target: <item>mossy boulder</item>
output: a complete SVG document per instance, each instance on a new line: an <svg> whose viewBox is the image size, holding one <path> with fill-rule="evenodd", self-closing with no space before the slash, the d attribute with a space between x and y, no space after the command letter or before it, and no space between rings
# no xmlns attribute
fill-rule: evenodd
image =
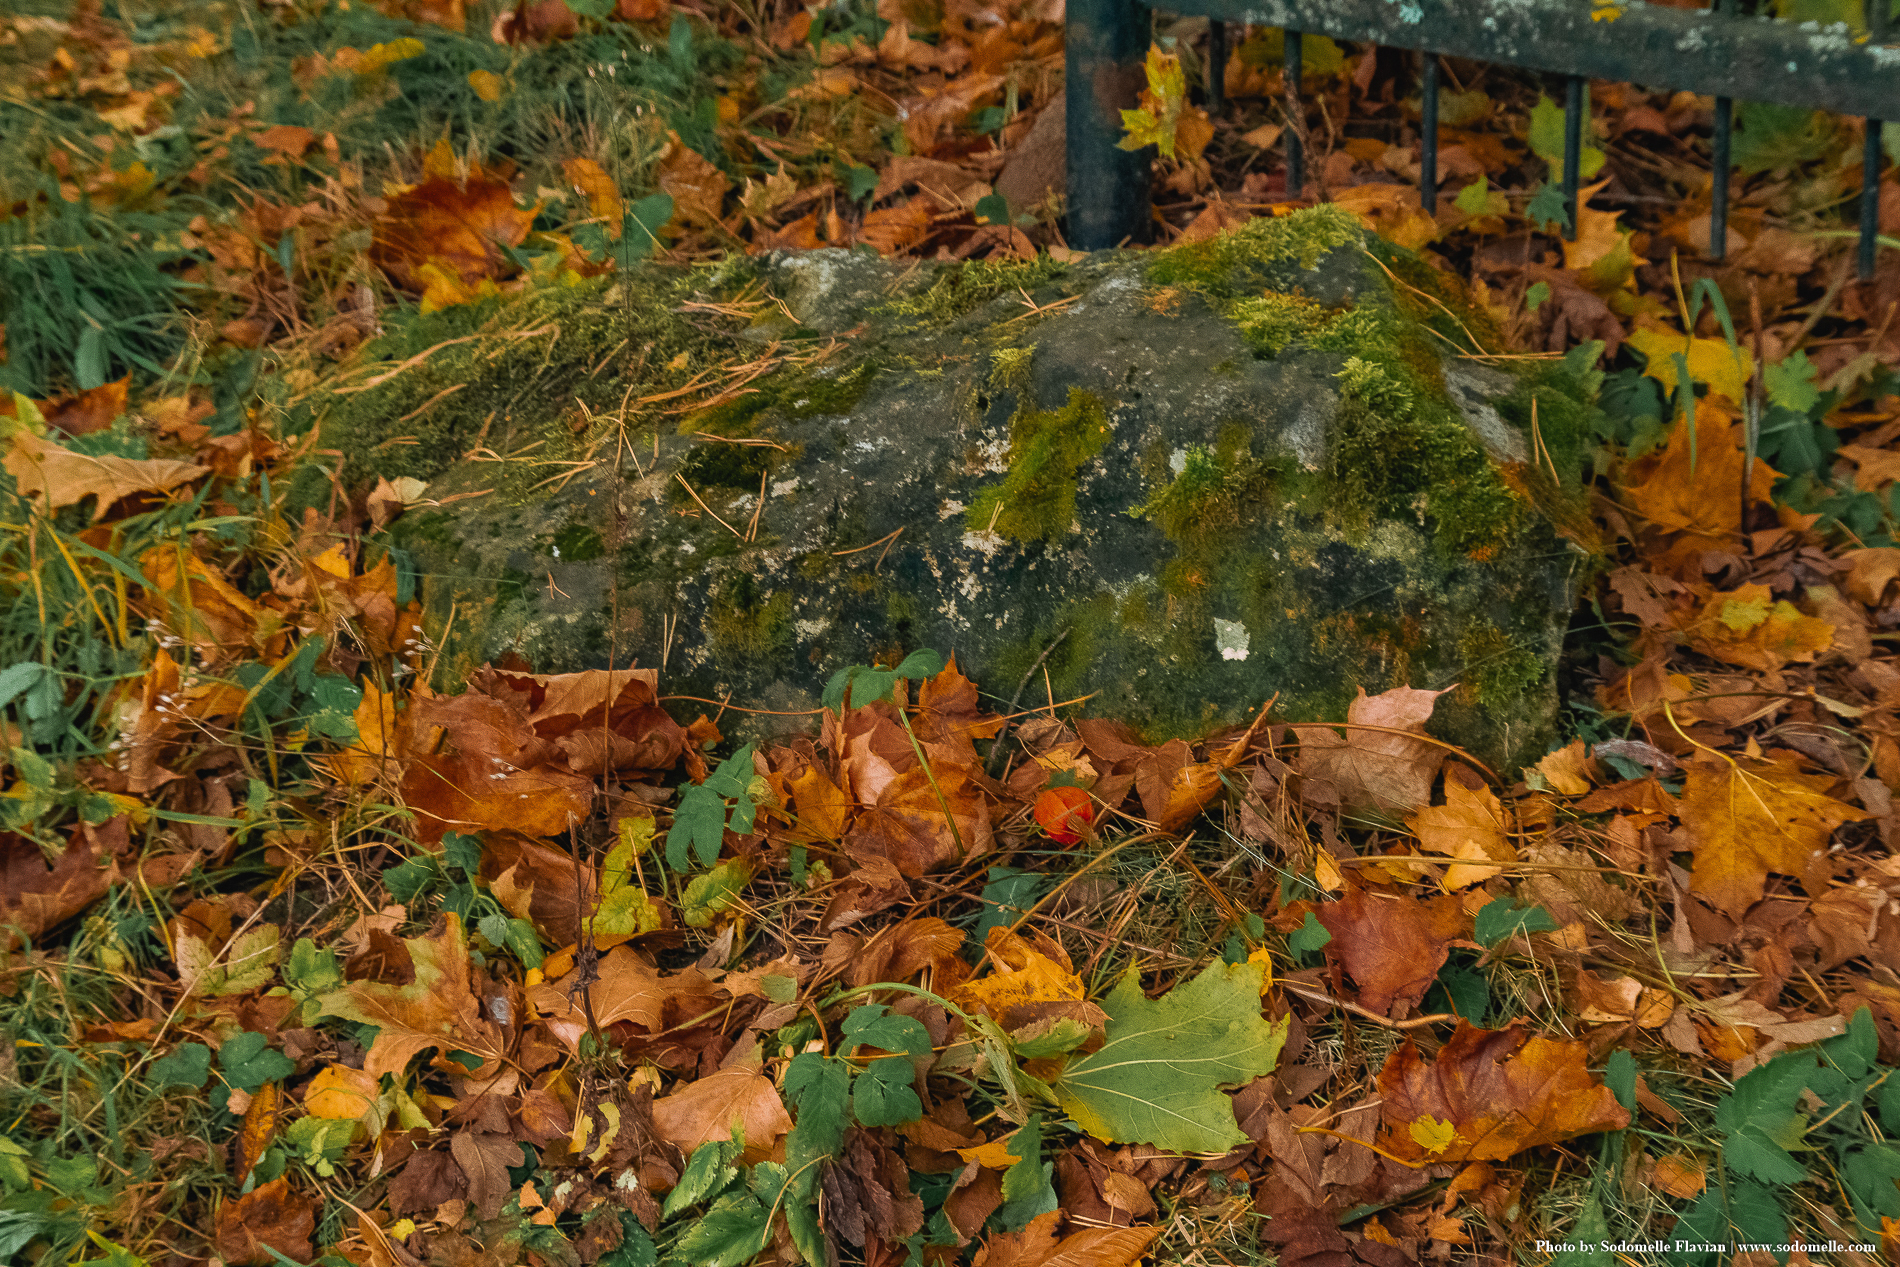
<svg viewBox="0 0 1900 1267"><path fill-rule="evenodd" d="M514 652L545 672L634 663L661 667L668 692L788 712L813 707L828 676L850 663L892 663L919 646L949 652L1002 706L1027 682L1023 705L1075 699L1161 739L1242 719L1267 699L1289 720L1341 718L1357 688L1447 687L1433 729L1497 765L1533 760L1553 733L1557 658L1586 554L1558 531L1581 518L1578 473L1596 386L1586 362L1500 358L1494 330L1443 275L1364 233L1343 211L1319 207L1174 250L1004 264L903 263L836 249L641 273L422 325L390 339L347 386L376 385L313 402L311 415L352 474L421 477L437 506L413 506L386 534L423 598L443 677Z"/></svg>

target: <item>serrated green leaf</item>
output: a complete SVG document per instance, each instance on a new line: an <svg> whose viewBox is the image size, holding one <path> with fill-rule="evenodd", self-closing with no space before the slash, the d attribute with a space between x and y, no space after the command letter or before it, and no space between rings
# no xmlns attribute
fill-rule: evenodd
<svg viewBox="0 0 1900 1267"><path fill-rule="evenodd" d="M856 1008L846 1016L841 1027L846 1046L866 1045L895 1054L920 1055L930 1049L929 1032L919 1020L891 1012L883 1004L867 1004Z"/></svg>
<svg viewBox="0 0 1900 1267"><path fill-rule="evenodd" d="M210 1065L210 1049L203 1044L195 1042L180 1043L173 1051L151 1064L151 1077L160 1087L179 1086L201 1089L209 1075Z"/></svg>
<svg viewBox="0 0 1900 1267"><path fill-rule="evenodd" d="M1270 1023L1261 1016L1262 965L1255 963L1232 965L1216 962L1187 983L1152 1001L1143 996L1137 974L1125 975L1102 1004L1107 1016L1105 1044L1097 1051L1070 1062L1053 1088L1066 1112L1089 1133L1109 1143L1145 1143L1180 1152L1224 1152L1247 1139L1235 1121L1231 1101L1220 1089L1238 1086L1274 1070L1286 1035L1286 1022Z"/></svg>
<svg viewBox="0 0 1900 1267"><path fill-rule="evenodd" d="M748 858L734 857L726 860L690 881L681 895L681 918L689 927L702 928L711 925L718 915L734 906L753 875L753 864Z"/></svg>
<svg viewBox="0 0 1900 1267"><path fill-rule="evenodd" d="M283 975L285 982L300 994L311 995L339 988L345 983L343 973L335 951L327 949L319 949L313 939L305 937L296 940L284 965Z"/></svg>
<svg viewBox="0 0 1900 1267"><path fill-rule="evenodd" d="M907 1057L891 1056L873 1061L858 1074L853 1085L852 1104L854 1116L865 1126L899 1126L918 1120L923 1115L923 1106L913 1087L915 1069Z"/></svg>
<svg viewBox="0 0 1900 1267"><path fill-rule="evenodd" d="M1819 371L1809 360L1805 351L1798 350L1778 362L1765 366L1763 373L1764 382L1771 404L1787 408L1802 414L1808 414L1822 397L1817 380Z"/></svg>
<svg viewBox="0 0 1900 1267"><path fill-rule="evenodd" d="M269 1049L266 1035L253 1031L242 1031L226 1041L219 1049L219 1064L230 1083L243 1090L253 1092L267 1083L287 1078L295 1069L295 1063L280 1052Z"/></svg>
<svg viewBox="0 0 1900 1267"><path fill-rule="evenodd" d="M1549 164L1554 175L1561 170L1564 156L1564 110L1547 96L1541 95L1531 113L1528 142L1533 152ZM1591 180L1602 167L1607 157L1603 151L1585 143L1580 147L1579 174L1582 180ZM1590 125L1587 98L1583 108L1586 143Z"/></svg>
<svg viewBox="0 0 1900 1267"><path fill-rule="evenodd" d="M1477 914L1474 921L1474 939L1487 948L1497 945L1516 933L1522 932L1526 934L1557 931L1559 924L1539 905L1519 907L1509 897L1499 897L1486 904Z"/></svg>
<svg viewBox="0 0 1900 1267"><path fill-rule="evenodd" d="M1808 1172L1788 1151L1803 1145L1808 1118L1795 1107L1815 1068L1811 1054L1799 1053L1774 1059L1737 1080L1734 1090L1716 1105L1715 1124L1725 1134L1724 1159L1735 1172L1773 1185L1803 1182Z"/></svg>
<svg viewBox="0 0 1900 1267"><path fill-rule="evenodd" d="M743 1141L736 1136L731 1140L706 1142L691 1154L676 1186L668 1195L662 1210L663 1216L669 1218L680 1210L705 1200L724 1190L740 1173L732 1162L743 1149Z"/></svg>
<svg viewBox="0 0 1900 1267"><path fill-rule="evenodd" d="M817 1161L836 1154L847 1129L851 1071L846 1062L811 1051L797 1055L787 1067L784 1082L784 1101L796 1107L797 1117L793 1128L786 1138L786 1159L795 1195L803 1199L815 1191L819 1176Z"/></svg>
<svg viewBox="0 0 1900 1267"><path fill-rule="evenodd" d="M1614 1267L1616 1256L1601 1246L1610 1239L1607 1219L1599 1198L1592 1196L1586 1199L1574 1222L1563 1238L1563 1243L1572 1247L1558 1252L1544 1267Z"/></svg>
<svg viewBox="0 0 1900 1267"><path fill-rule="evenodd" d="M732 1192L722 1197L682 1235L677 1243L677 1252L696 1267L732 1267L748 1261L763 1249L769 1230L768 1210L751 1192Z"/></svg>
<svg viewBox="0 0 1900 1267"><path fill-rule="evenodd" d="M678 874L691 869L691 856L697 856L702 865L710 867L717 859L722 846L727 817L726 803L716 791L702 784L684 788L666 842L667 863Z"/></svg>
<svg viewBox="0 0 1900 1267"><path fill-rule="evenodd" d="M1289 951L1298 957L1315 953L1331 942L1332 934L1318 921L1313 912L1309 910L1300 928L1288 936Z"/></svg>
<svg viewBox="0 0 1900 1267"><path fill-rule="evenodd" d="M658 1260L657 1249L646 1230L630 1212L620 1211L617 1215L622 1227L622 1240L617 1248L605 1254L598 1260L597 1267L656 1267ZM607 1213L596 1217L616 1217L615 1213Z"/></svg>
<svg viewBox="0 0 1900 1267"><path fill-rule="evenodd" d="M1604 1076L1605 1085L1610 1089L1625 1110L1634 1113L1637 1107L1636 1094L1638 1071L1634 1057L1627 1050L1619 1049L1611 1054L1606 1064Z"/></svg>

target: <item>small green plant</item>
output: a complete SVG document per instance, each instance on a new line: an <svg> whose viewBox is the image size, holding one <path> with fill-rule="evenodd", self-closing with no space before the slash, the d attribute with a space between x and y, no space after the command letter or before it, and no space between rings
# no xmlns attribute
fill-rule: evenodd
<svg viewBox="0 0 1900 1267"><path fill-rule="evenodd" d="M482 846L478 837L452 832L443 835L441 854L420 853L382 872L383 884L397 900L409 904L441 894L441 909L453 912L472 925L492 949L512 951L525 967L539 967L544 957L539 938L530 922L510 915L479 880ZM292 993L299 989L293 982Z"/></svg>

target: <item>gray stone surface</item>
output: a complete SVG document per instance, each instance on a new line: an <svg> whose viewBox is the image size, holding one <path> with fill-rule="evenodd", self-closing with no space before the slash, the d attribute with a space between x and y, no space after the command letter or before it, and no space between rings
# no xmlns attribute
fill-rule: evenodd
<svg viewBox="0 0 1900 1267"><path fill-rule="evenodd" d="M1356 689L1463 686L1440 701L1437 729L1495 764L1535 760L1555 718L1554 668L1584 556L1552 532L1549 507L1575 494L1526 466L1519 379L1450 358L1332 210L1251 236L1168 254L1101 253L1063 267L923 266L838 250L773 256L670 282L664 307L634 278L561 312L551 344L496 339L496 352L413 372L383 404L358 396L327 424L332 441L439 388L436 376L462 374L474 390L440 425L435 458L391 457L378 470L423 476L442 506L412 508L389 532L418 578L444 670L516 653L542 672L630 662L663 667L663 690L768 709L810 709L833 671L926 646L953 653L1001 708L1027 678L1025 706L1088 696L1087 711L1126 719L1157 739L1239 721L1272 696L1287 719L1341 718ZM632 405L699 370L767 355L807 357L749 381L752 392L698 413L666 413L695 396ZM1557 430L1585 406L1545 383L1543 444L1572 468L1580 441ZM1288 340L1271 333L1281 295L1306 325ZM574 340L612 349L605 369L582 379L595 353L560 350ZM726 312L674 311L690 295L722 299ZM506 462L449 459L466 449L529 455Z"/></svg>

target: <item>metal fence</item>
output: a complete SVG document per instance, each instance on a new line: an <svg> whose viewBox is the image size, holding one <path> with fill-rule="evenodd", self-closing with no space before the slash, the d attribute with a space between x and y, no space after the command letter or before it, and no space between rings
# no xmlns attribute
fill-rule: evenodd
<svg viewBox="0 0 1900 1267"><path fill-rule="evenodd" d="M1144 81L1142 64L1150 39L1152 7L1211 18L1208 106L1220 111L1230 23L1283 28L1288 118L1300 120L1301 34L1413 50L1421 54L1422 134L1420 193L1426 211L1437 207L1438 57L1456 56L1566 76L1562 192L1571 236L1575 233L1586 80L1597 79L1715 96L1710 254L1719 260L1726 245L1730 187L1730 146L1734 98L1860 115L1867 119L1859 216L1859 274L1871 279L1877 246L1882 119L1900 118L1900 46L1890 45L1892 0L1862 0L1867 31L1858 39L1845 24L1799 23L1735 12L1737 0L1714 0L1714 9L1690 10L1649 5L1636 0L1169 0L1161 7L1130 0L1068 0L1066 41L1067 237L1078 250L1111 247L1142 234L1149 219L1149 150L1122 151L1120 110L1135 107ZM1288 198L1298 198L1305 185L1301 126L1284 132Z"/></svg>

